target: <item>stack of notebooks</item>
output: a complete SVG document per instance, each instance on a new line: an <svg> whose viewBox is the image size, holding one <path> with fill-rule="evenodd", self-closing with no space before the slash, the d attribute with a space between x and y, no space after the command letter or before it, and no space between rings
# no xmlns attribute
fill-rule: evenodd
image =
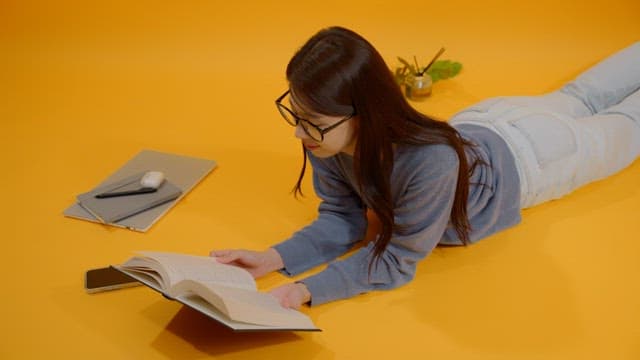
<svg viewBox="0 0 640 360"><path fill-rule="evenodd" d="M75 218L117 226L143 232L147 230L211 171L216 167L216 161L147 150L143 150L95 188L77 196L77 202L64 211L64 215ZM158 171L164 173L165 179L155 192L125 196L97 198L96 195L106 193L136 190L141 187L140 180L147 171Z"/></svg>

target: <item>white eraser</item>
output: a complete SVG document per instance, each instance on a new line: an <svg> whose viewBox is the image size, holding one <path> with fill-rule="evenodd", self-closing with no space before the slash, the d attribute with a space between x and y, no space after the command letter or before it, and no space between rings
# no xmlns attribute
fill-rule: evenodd
<svg viewBox="0 0 640 360"><path fill-rule="evenodd" d="M156 188L156 189L161 185L165 178L163 173L159 171L149 171L144 174L140 182L141 186L145 188Z"/></svg>

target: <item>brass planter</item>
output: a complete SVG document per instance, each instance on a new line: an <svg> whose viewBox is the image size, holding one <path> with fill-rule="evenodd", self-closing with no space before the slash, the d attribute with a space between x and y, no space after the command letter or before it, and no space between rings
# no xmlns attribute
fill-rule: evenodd
<svg viewBox="0 0 640 360"><path fill-rule="evenodd" d="M405 81L405 96L411 100L418 101L424 100L431 94L432 86L432 78L427 74L419 76L418 75L412 76L408 76Z"/></svg>

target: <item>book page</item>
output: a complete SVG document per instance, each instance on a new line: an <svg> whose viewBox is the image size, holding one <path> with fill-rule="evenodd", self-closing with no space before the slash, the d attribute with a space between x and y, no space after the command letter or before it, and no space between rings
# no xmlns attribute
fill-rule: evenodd
<svg viewBox="0 0 640 360"><path fill-rule="evenodd" d="M190 280L184 280L174 286L170 294L186 301L191 294L196 294L204 299L216 309L226 315L232 320L245 323L276 327L282 327L296 329L317 329L310 318L298 310L283 308L275 297L266 293L222 286L212 283L197 282Z"/></svg>
<svg viewBox="0 0 640 360"><path fill-rule="evenodd" d="M218 263L214 258L206 256L199 256L171 253L144 251L138 253L143 256L133 258L122 265L125 268L140 271L145 267L159 274L162 279L162 287L166 290L178 283L180 280L188 279L200 282L212 283L224 286L243 289L251 291L256 291L257 289L255 281L249 272L241 268L230 265Z"/></svg>

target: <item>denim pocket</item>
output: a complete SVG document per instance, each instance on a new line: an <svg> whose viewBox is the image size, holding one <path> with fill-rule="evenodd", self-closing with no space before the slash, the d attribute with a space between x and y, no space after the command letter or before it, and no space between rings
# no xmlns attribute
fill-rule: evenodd
<svg viewBox="0 0 640 360"><path fill-rule="evenodd" d="M534 113L510 121L511 126L518 130L528 142L536 157L538 165L542 168L554 162L575 154L577 151L577 146L576 135L572 128L566 121L551 113Z"/></svg>

